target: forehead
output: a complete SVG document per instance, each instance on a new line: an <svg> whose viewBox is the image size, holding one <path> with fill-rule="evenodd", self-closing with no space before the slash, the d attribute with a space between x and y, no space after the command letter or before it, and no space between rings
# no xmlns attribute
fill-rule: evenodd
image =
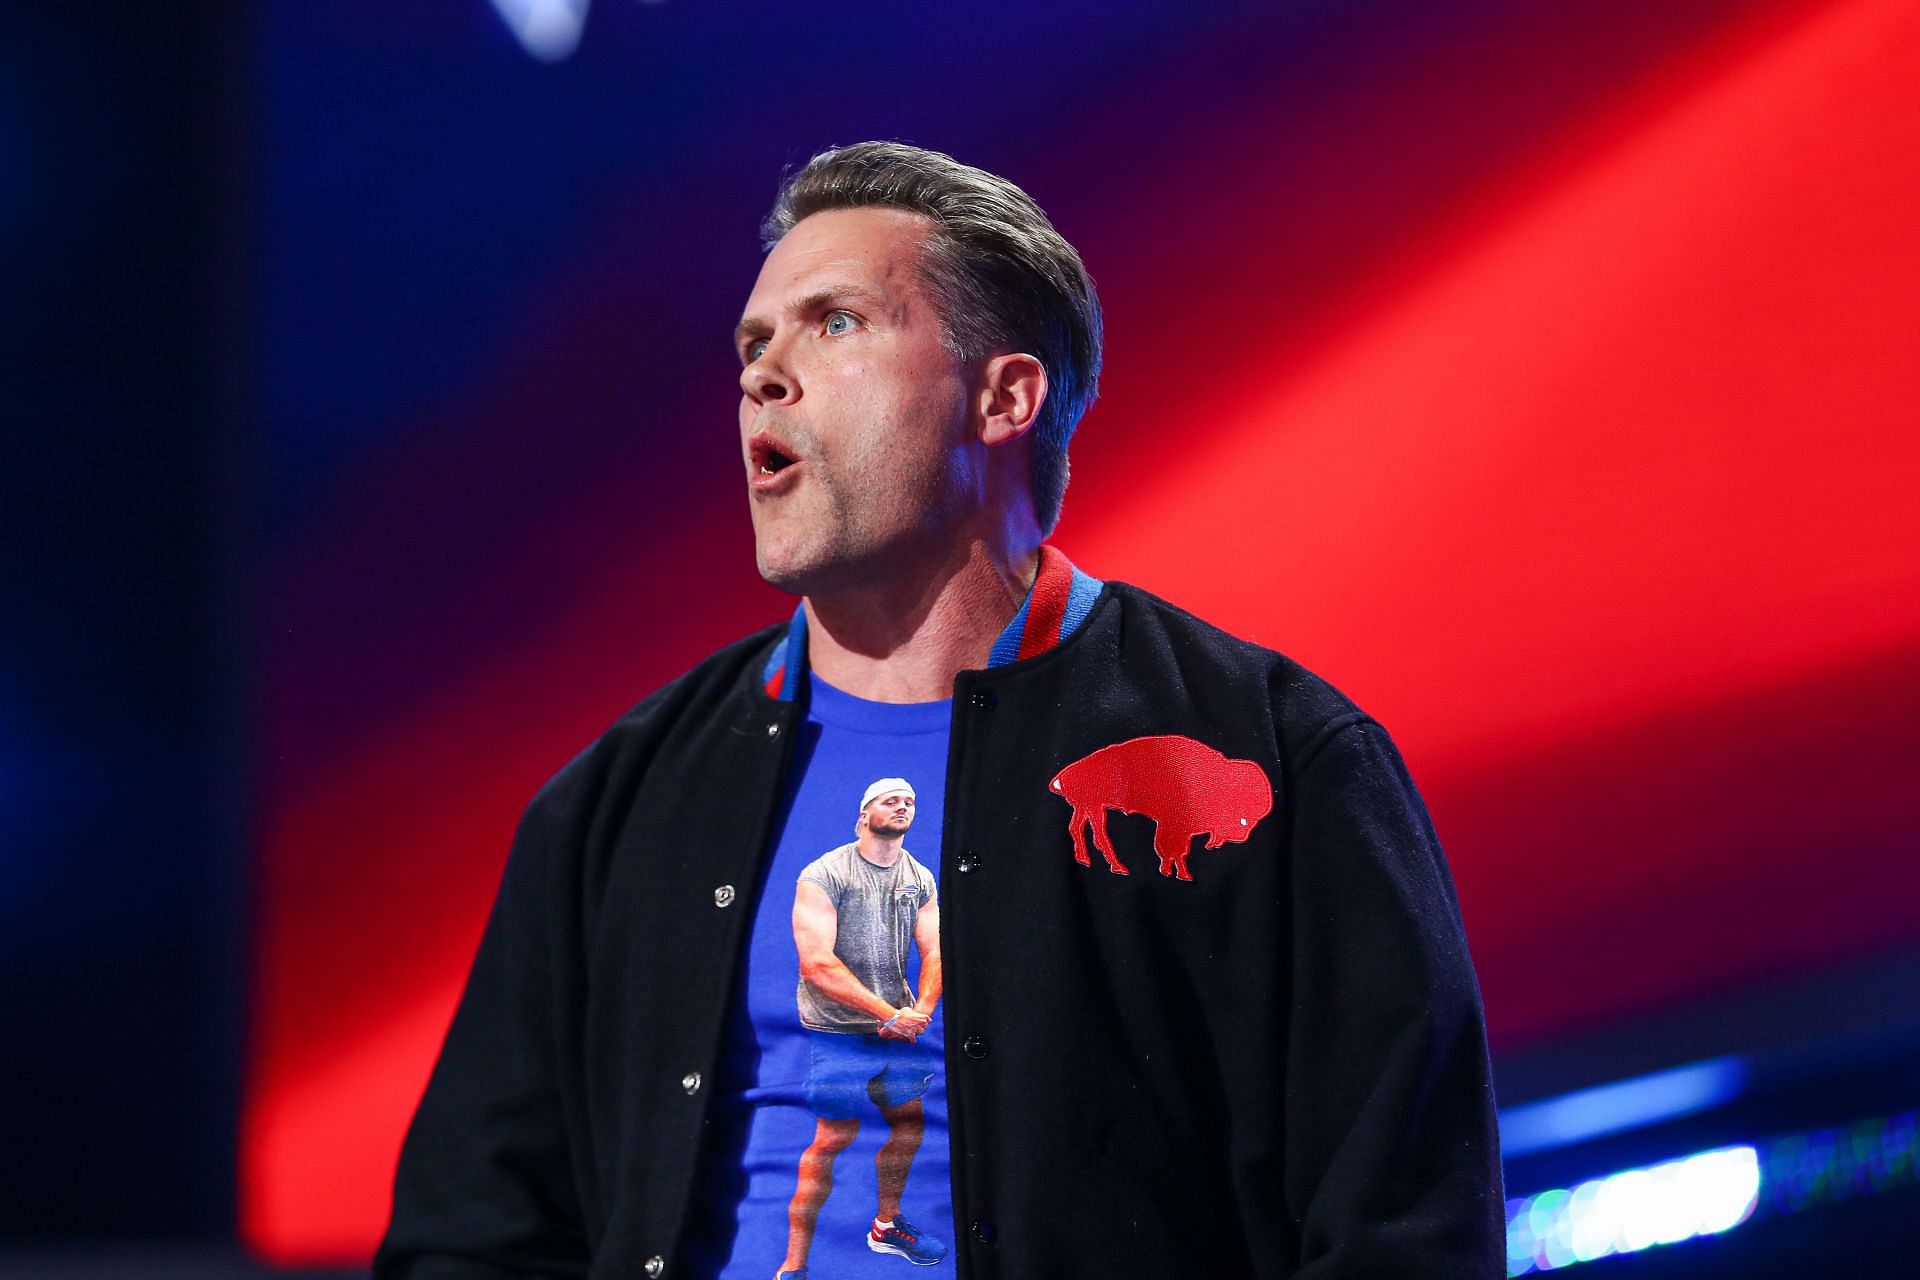
<svg viewBox="0 0 1920 1280"><path fill-rule="evenodd" d="M924 215L891 207L823 210L799 221L773 248L764 261L746 309L750 318L757 309L772 309L823 284L843 283L878 289L897 299L919 290L918 256L934 225Z"/></svg>

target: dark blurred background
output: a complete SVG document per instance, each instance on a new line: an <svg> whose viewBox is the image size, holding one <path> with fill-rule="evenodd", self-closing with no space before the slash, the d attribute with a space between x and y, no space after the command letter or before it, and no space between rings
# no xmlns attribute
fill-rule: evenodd
<svg viewBox="0 0 1920 1280"><path fill-rule="evenodd" d="M732 417L736 371L725 339L759 264L754 230L783 173L827 145L888 136L944 150L1021 182L1083 252L1108 308L1107 377L1080 437L1059 545L1096 576L1133 581L1320 670L1395 731L1447 842L1486 996L1504 1116L1513 1274L1588 1266L1593 1276L1911 1276L1920 1220L1920 524L1911 497L1920 466L1920 6L1901 0L1703 0L1687 5L1105 3L724 8L681 0L467 0L440 6L187 0L12 9L0 21L0 263L4 263L4 601L0 628L0 1276L357 1274L382 1229L390 1171L491 898L515 816L536 785L632 702L703 654L791 607L754 577Z"/></svg>

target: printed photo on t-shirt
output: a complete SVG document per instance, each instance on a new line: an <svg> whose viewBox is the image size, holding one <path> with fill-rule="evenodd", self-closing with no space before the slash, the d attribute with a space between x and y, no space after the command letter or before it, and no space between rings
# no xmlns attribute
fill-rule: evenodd
<svg viewBox="0 0 1920 1280"><path fill-rule="evenodd" d="M940 1263L948 1246L908 1221L901 1200L927 1128L922 1104L940 1064L918 1038L929 1029L941 998L938 898L935 876L904 847L916 814L916 794L906 778L881 778L866 789L856 821L854 840L823 853L800 872L794 891L793 933L800 975L796 998L811 1054L804 1095L815 1124L812 1140L797 1160L783 1277L804 1274L822 1215L868 1221L867 1248L924 1266ZM866 1207L833 1203L835 1165L868 1123L886 1126L876 1159L878 1201L869 1220ZM908 982L909 960L918 956L920 988L916 993Z"/></svg>
<svg viewBox="0 0 1920 1280"><path fill-rule="evenodd" d="M692 1280L889 1280L941 1275L958 1265L940 949L945 784L952 702L888 703L856 697L813 675L805 720L795 734L763 871L749 896L750 928L711 1085L700 1180L677 1273Z"/></svg>

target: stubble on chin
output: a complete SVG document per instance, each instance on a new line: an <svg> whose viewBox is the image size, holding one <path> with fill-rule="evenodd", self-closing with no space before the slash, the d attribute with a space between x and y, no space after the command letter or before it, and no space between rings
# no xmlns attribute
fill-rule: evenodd
<svg viewBox="0 0 1920 1280"><path fill-rule="evenodd" d="M763 580L780 590L796 595L810 595L831 587L836 577L836 571L847 558L843 529L824 522L811 523L771 516L762 527L756 527L756 566Z"/></svg>
<svg viewBox="0 0 1920 1280"><path fill-rule="evenodd" d="M764 581L793 595L814 595L858 584L867 571L863 557L870 549L861 546L862 534L844 494L819 472L803 478L815 492L787 494L779 509L756 511L756 565Z"/></svg>

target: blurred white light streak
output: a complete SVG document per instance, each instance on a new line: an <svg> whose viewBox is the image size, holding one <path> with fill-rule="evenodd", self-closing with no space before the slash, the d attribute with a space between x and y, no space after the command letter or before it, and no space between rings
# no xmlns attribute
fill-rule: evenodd
<svg viewBox="0 0 1920 1280"><path fill-rule="evenodd" d="M1749 1145L1707 1151L1648 1168L1629 1170L1586 1182L1570 1191L1552 1190L1509 1203L1508 1275L1516 1276L1724 1232L1745 1221L1757 1205L1761 1178L1757 1150Z"/></svg>

